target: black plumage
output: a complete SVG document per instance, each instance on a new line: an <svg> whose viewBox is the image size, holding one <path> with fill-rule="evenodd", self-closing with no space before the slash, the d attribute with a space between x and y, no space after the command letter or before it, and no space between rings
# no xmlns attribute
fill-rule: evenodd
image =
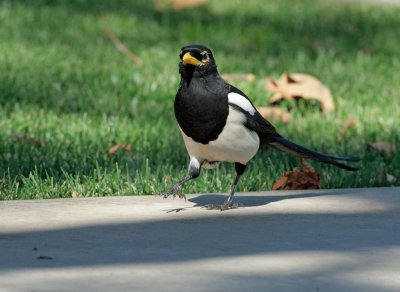
<svg viewBox="0 0 400 292"><path fill-rule="evenodd" d="M198 177L201 167L211 167L217 162L235 162L236 177L228 198L223 205L217 207L222 210L238 206L231 202L237 185L246 168L248 162L256 153L261 146L268 146L296 156L334 165L347 170L356 170L358 169L337 161L345 161L353 162L361 160L356 157L336 157L319 153L296 144L282 137L276 130L273 125L261 116L249 99L242 91L224 81L218 72L214 57L210 49L202 45L192 45L181 48L179 71L181 78L180 86L176 95L174 106L175 115L182 133L186 147L190 157L189 175L172 185L170 189L160 194L166 198L170 195L184 197L180 190L180 186L189 180ZM208 206L209 209L215 206Z"/></svg>
<svg viewBox="0 0 400 292"><path fill-rule="evenodd" d="M184 133L195 141L206 144L210 141L216 140L218 136L222 131L225 125L229 110L227 95L229 90L222 78L220 78L216 71L205 68L202 70L197 70L188 74L188 70L192 71L193 67L188 69L181 63L180 68L181 76L186 76L180 80L182 81L175 99L174 106L175 115L179 125ZM191 80L188 85L187 80ZM215 117L219 117L217 120Z"/></svg>

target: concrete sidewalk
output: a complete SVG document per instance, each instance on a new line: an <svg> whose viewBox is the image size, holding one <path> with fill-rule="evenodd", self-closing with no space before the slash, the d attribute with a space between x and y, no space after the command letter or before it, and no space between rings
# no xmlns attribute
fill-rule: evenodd
<svg viewBox="0 0 400 292"><path fill-rule="evenodd" d="M236 200L245 204L243 208L223 212L201 209L198 205L222 203L226 196L219 194L189 196L189 201L165 199L153 196L139 197L119 197L0 202L0 291L260 291L400 291L400 188L298 191L237 194Z"/></svg>

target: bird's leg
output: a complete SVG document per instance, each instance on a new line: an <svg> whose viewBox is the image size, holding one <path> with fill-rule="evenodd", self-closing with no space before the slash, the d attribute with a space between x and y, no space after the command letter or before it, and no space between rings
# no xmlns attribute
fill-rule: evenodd
<svg viewBox="0 0 400 292"><path fill-rule="evenodd" d="M237 174L229 195L225 202L220 206L210 205L206 205L205 208L209 210L214 210L218 209L222 211L229 209L232 209L237 208L243 204L238 203L234 204L233 203L233 198L238 184L247 166L239 163L235 163L235 167L236 171Z"/></svg>
<svg viewBox="0 0 400 292"><path fill-rule="evenodd" d="M173 197L177 196L180 198L184 198L186 201L186 197L182 192L180 188L183 184L192 179L193 179L192 175L189 175L176 182L167 190L159 194L161 196L164 198L166 198L170 196L171 194Z"/></svg>
<svg viewBox="0 0 400 292"><path fill-rule="evenodd" d="M165 198L169 197L171 194L174 198L177 196L180 198L184 198L186 201L186 197L182 192L180 188L183 184L190 180L198 177L200 173L201 166L200 162L196 159L192 157L189 166L189 175L176 182L167 190L159 194L161 197Z"/></svg>
<svg viewBox="0 0 400 292"><path fill-rule="evenodd" d="M225 202L220 206L220 209L221 211L234 208L238 208L239 206L239 204L233 204L233 200L234 194L236 190L238 184L242 176L242 175L237 174L234 183L232 187L229 195Z"/></svg>

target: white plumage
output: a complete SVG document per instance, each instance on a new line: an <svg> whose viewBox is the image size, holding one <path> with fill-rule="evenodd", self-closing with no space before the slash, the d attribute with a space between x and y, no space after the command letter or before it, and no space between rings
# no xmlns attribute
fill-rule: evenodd
<svg viewBox="0 0 400 292"><path fill-rule="evenodd" d="M191 138L182 133L187 150L192 160L196 160L201 164L205 162L223 161L228 162L238 162L245 165L256 153L258 150L260 141L257 133L244 126L244 123L246 118L244 114L236 110L231 106L229 106L229 112L225 127L216 140L208 142L208 144L204 144L196 142ZM207 164L203 166L207 167Z"/></svg>
<svg viewBox="0 0 400 292"><path fill-rule="evenodd" d="M232 92L228 94L228 102L236 105L253 115L255 114L256 110L248 99L238 93Z"/></svg>

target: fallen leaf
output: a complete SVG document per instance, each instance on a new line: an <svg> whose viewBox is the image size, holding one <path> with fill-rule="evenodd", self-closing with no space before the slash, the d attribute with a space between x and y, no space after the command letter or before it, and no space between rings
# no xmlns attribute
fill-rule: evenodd
<svg viewBox="0 0 400 292"><path fill-rule="evenodd" d="M301 159L301 165L295 168L291 171L285 172L285 174L274 183L271 190L289 190L312 189L320 189L320 174L314 171L311 165L307 163L304 159Z"/></svg>
<svg viewBox="0 0 400 292"><path fill-rule="evenodd" d="M123 149L125 152L130 153L131 153L131 144L126 144L124 148Z"/></svg>
<svg viewBox="0 0 400 292"><path fill-rule="evenodd" d="M388 154L390 154L395 151L395 145L393 144L382 141L376 141L378 142L371 143L367 143L367 149L385 153Z"/></svg>
<svg viewBox="0 0 400 292"><path fill-rule="evenodd" d="M251 82L255 80L255 75L252 73L237 73L233 74L223 74L221 75L224 80L229 81L247 81Z"/></svg>
<svg viewBox="0 0 400 292"><path fill-rule="evenodd" d="M342 137L346 134L347 131L353 128L358 124L358 120L352 117L348 118L340 131L339 135Z"/></svg>
<svg viewBox="0 0 400 292"><path fill-rule="evenodd" d="M306 99L314 99L319 101L321 105L321 108L324 113L328 113L334 111L333 97L329 89L316 78L310 75L299 73L283 73L278 80L267 79L266 86L267 90L274 94L269 101L270 105L279 103L283 99L289 100Z"/></svg>
<svg viewBox="0 0 400 292"><path fill-rule="evenodd" d="M390 174L386 174L386 179L388 183L392 184L396 181L396 177Z"/></svg>
<svg viewBox="0 0 400 292"><path fill-rule="evenodd" d="M131 144L119 144L115 145L111 147L110 147L108 151L109 155L111 155L119 150L122 150L129 153L131 152Z"/></svg>
<svg viewBox="0 0 400 292"><path fill-rule="evenodd" d="M195 8L200 6L204 6L208 4L208 0L153 0L154 5L157 11L164 11L171 7L176 11L184 9Z"/></svg>
<svg viewBox="0 0 400 292"><path fill-rule="evenodd" d="M300 167L303 172L315 172L315 171L311 164L310 164L304 159L300 159Z"/></svg>
<svg viewBox="0 0 400 292"><path fill-rule="evenodd" d="M71 194L71 197L74 198L78 198L79 197L79 193L77 191L73 190Z"/></svg>
<svg viewBox="0 0 400 292"><path fill-rule="evenodd" d="M260 107L256 109L258 110L258 111L265 119L280 120L284 123L288 123L290 121L291 117L290 113L284 110L279 108Z"/></svg>
<svg viewBox="0 0 400 292"><path fill-rule="evenodd" d="M273 184L272 189L273 190L280 190L284 189L288 182L288 175L287 177L285 172L285 175L281 177Z"/></svg>

